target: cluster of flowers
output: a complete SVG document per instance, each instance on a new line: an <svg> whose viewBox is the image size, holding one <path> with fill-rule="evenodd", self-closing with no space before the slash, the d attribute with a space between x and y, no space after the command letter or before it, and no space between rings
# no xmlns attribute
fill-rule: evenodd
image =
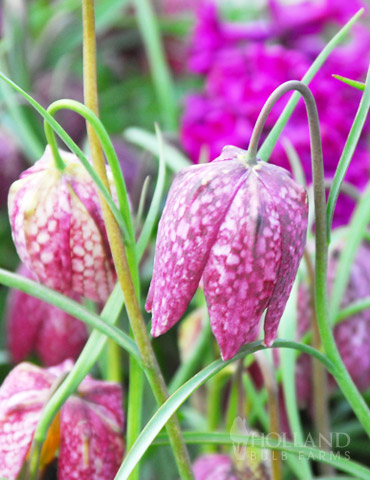
<svg viewBox="0 0 370 480"><path fill-rule="evenodd" d="M199 11L197 25L194 32L189 59L189 67L192 72L204 77L204 90L186 97L181 132L183 146L194 162L198 162L200 155L210 160L217 157L224 145L231 144L243 148L247 148L252 129L261 108L268 96L279 84L292 79L300 80L326 42L324 34L332 24L342 24L364 4L361 0L352 2L330 1L315 2L301 1L294 5L284 5L276 0L269 0L267 12L268 20L239 24L222 21L214 3L206 2ZM325 170L328 180L333 176L360 99L360 93L341 84L331 76L335 73L358 80L364 80L369 62L370 40L369 29L357 24L348 45L338 47L331 55L310 85L316 100L321 124ZM297 152L308 180L311 180L310 150L306 114L302 103L297 108L283 134L291 143ZM369 178L370 165L367 141L370 130L367 124L345 180L362 189ZM354 204L352 200L343 196L336 212L335 221L337 225L345 223L348 219ZM286 153L281 142L276 148L271 159L273 163L289 168ZM274 125L286 102L281 100L270 115L265 133Z"/></svg>

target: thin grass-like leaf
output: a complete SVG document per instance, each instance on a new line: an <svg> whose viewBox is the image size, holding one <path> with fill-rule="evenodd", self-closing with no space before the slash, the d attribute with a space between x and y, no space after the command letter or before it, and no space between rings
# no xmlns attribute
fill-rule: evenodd
<svg viewBox="0 0 370 480"><path fill-rule="evenodd" d="M331 322L334 323L334 320L337 316L339 309L348 281L353 262L355 258L358 247L359 247L370 222L370 186L369 184L357 205L348 228L346 237L346 241L340 256L332 289L329 309Z"/></svg>
<svg viewBox="0 0 370 480"><path fill-rule="evenodd" d="M296 438L298 443L303 444L304 440L302 425L300 419L297 401L296 388L295 365L296 357L295 352L289 349L282 349L280 353L283 392L289 425ZM297 297L298 283L295 282L284 312L279 328L279 335L290 340L294 340L296 333L297 311ZM301 470L298 477L305 480L313 478L309 462L305 458L301 463Z"/></svg>
<svg viewBox="0 0 370 480"><path fill-rule="evenodd" d="M340 189L354 153L370 108L370 66L369 68L366 79L365 88L358 109L346 142L336 170L328 198L327 209L327 229L328 241L330 241L330 233L336 204L340 191Z"/></svg>
<svg viewBox="0 0 370 480"><path fill-rule="evenodd" d="M359 90L364 91L365 87L365 85L363 82L359 82L340 75L333 74L332 76L338 80L350 86Z"/></svg>
<svg viewBox="0 0 370 480"><path fill-rule="evenodd" d="M138 258L140 259L150 239L160 208L161 201L163 194L165 182L165 177L166 171L165 167L163 138L159 129L156 125L156 130L159 146L159 166L157 183L149 210L138 241L136 249Z"/></svg>
<svg viewBox="0 0 370 480"><path fill-rule="evenodd" d="M268 160L281 133L293 112L300 98L300 93L294 93L287 104L276 123L263 143L258 153L258 157L266 161ZM364 9L360 9L347 23L331 40L320 53L302 79L302 81L305 85L309 84L336 46L344 39L351 28L354 25L364 12Z"/></svg>
<svg viewBox="0 0 370 480"><path fill-rule="evenodd" d="M117 328L103 321L101 317L95 314L77 302L57 292L34 281L20 275L0 269L0 283L10 288L14 288L63 310L63 311L87 324L115 341L124 349L136 358L139 359L138 351L134 341L126 334ZM117 305L118 298L117 291L114 296Z"/></svg>
<svg viewBox="0 0 370 480"><path fill-rule="evenodd" d="M123 135L126 140L153 153L155 156L159 157L159 148L158 141L155 135L143 129L135 127L130 127L124 131ZM165 142L164 143L164 156L166 164L170 170L176 173L185 168L191 164L190 160L185 157L179 150Z"/></svg>
<svg viewBox="0 0 370 480"><path fill-rule="evenodd" d="M257 351L265 348L259 340L246 346L232 359L225 362L220 359L207 366L183 385L172 395L167 400L157 411L144 428L137 440L125 458L114 480L127 480L135 467L169 419L193 392L203 384L210 378L223 369L232 362L237 360ZM280 340L276 340L273 345L274 348L278 347L298 349L315 356L320 361L334 374L335 368L328 358L316 350L309 346L290 341Z"/></svg>
<svg viewBox="0 0 370 480"><path fill-rule="evenodd" d="M333 452L326 452L317 448L302 444L298 444L287 441L275 440L269 437L265 438L261 437L233 433L231 437L230 432L184 432L184 438L186 443L192 444L243 445L262 449L277 450L289 452L302 458L303 457L332 465L339 470L353 475L352 478L367 480L370 478L370 469L354 461L342 457L338 455L333 455ZM168 440L165 435L161 435L154 443L157 445L168 445ZM329 477L319 477L320 479L324 478L329 479ZM335 479L340 478L344 477L335 477Z"/></svg>

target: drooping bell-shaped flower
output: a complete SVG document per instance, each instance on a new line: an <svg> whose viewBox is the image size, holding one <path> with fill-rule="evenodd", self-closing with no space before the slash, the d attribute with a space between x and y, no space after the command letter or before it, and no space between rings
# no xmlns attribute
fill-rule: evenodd
<svg viewBox="0 0 370 480"><path fill-rule="evenodd" d="M41 469L54 459L58 450L58 480L72 480L77 478L81 480L113 480L122 460L124 451L123 430L122 390L119 384L95 380L88 376L82 383L75 394L68 399L49 431L41 456ZM72 367L72 361L67 361L60 365L45 369L26 363L20 364L9 373L0 389L0 477L10 480L15 480L20 472L29 452L35 429L43 407L50 394L50 389L60 376L68 372Z"/></svg>
<svg viewBox="0 0 370 480"><path fill-rule="evenodd" d="M29 270L36 276L39 281L49 287L67 294L73 291L92 300L104 302L113 288L115 277L115 273L96 186L76 156L65 151L60 152L66 166L63 172L56 168L51 151L48 146L43 156L34 166L23 172L19 180L13 183L9 191L8 206L13 238L19 256Z"/></svg>
<svg viewBox="0 0 370 480"><path fill-rule="evenodd" d="M232 146L224 147L221 156L209 164L191 166L179 173L173 182L159 226L153 276L146 305L147 310L152 311L152 335L157 336L163 334L177 322L184 313L202 278L212 328L220 347L223 358L228 359L235 355L241 346L256 338L260 317L267 309L264 325L266 346L273 342L301 259L306 239L308 206L305 190L293 180L288 172L281 168L259 161L254 165L247 164L245 151Z"/></svg>
<svg viewBox="0 0 370 480"><path fill-rule="evenodd" d="M12 360L17 363L27 358L31 352L36 352L43 364L47 366L56 365L68 358L77 359L88 337L86 326L80 321L54 306L13 288L9 294L7 305L7 322L8 344ZM36 279L22 263L17 273L31 279Z"/></svg>

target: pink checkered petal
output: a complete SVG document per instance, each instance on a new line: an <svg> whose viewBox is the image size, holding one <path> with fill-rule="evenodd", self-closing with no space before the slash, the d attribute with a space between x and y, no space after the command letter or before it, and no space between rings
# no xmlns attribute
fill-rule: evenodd
<svg viewBox="0 0 370 480"><path fill-rule="evenodd" d="M63 364L57 369L46 370L27 363L22 363L12 370L3 383L0 389L0 476L9 480L15 480L21 469L30 447L35 429L45 402L48 396L50 388L56 378L65 368L69 368L69 363Z"/></svg>
<svg viewBox="0 0 370 480"><path fill-rule="evenodd" d="M100 385L101 392L94 395L85 397L82 389L78 391L81 397L73 396L67 401L61 412L61 440L58 467L58 480L70 480L78 478L80 480L113 480L122 461L124 451L123 430L123 415L117 423L117 415L112 412L111 407L121 400L120 392L116 389L115 393L103 394L104 386ZM108 406L95 401L99 398L101 402L109 400ZM122 411L122 405L117 405L118 411ZM117 397L112 401L112 395Z"/></svg>
<svg viewBox="0 0 370 480"><path fill-rule="evenodd" d="M211 164L192 166L179 173L173 182L159 226L153 277L146 305L147 310L152 310L153 317L152 324L152 335L157 336L163 334L180 319L197 288L212 245L228 208L237 190L239 181L245 170L244 166L239 162L230 160Z"/></svg>
<svg viewBox="0 0 370 480"><path fill-rule="evenodd" d="M234 472L233 464L230 457L225 455L217 454L210 454L208 455L204 455L198 458L194 463L193 468L195 480L236 480L238 478Z"/></svg>
<svg viewBox="0 0 370 480"><path fill-rule="evenodd" d="M216 241L211 250L204 272L204 289L209 311L211 326L219 344L223 359L227 360L235 355L241 346L257 338L260 318L267 305L276 283L281 257L281 232L274 200L258 176L259 166L247 170L243 183L236 194L220 228Z"/></svg>
<svg viewBox="0 0 370 480"><path fill-rule="evenodd" d="M281 233L281 260L277 276L277 281L268 306L264 324L265 336L265 342L267 346L271 345L276 336L278 325L285 308L303 253L306 242L308 210L307 195L304 189L292 179L289 173L282 168L260 162L260 168L257 173L260 179L266 186L275 202Z"/></svg>
<svg viewBox="0 0 370 480"><path fill-rule="evenodd" d="M76 359L81 351L88 337L88 333L86 327L83 323L59 309L40 300L17 290L12 289L9 295L7 313L8 342L12 360L17 363L27 358L32 351L37 352L39 357L46 366L55 365L68 358ZM22 264L17 273L31 279L36 280L31 272Z"/></svg>
<svg viewBox="0 0 370 480"><path fill-rule="evenodd" d="M10 190L8 203L13 237L19 256L25 264L43 284L67 294L73 291L93 300L104 302L112 290L115 282L115 272L100 207L97 189L88 174L75 156L61 151L66 167L62 174L55 168L50 149L47 148L42 158L32 167L22 174L21 179L14 183Z"/></svg>

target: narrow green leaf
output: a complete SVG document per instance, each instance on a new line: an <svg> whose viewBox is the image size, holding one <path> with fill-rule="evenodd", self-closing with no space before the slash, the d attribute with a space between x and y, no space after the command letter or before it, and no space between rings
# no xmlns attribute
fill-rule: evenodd
<svg viewBox="0 0 370 480"><path fill-rule="evenodd" d="M296 360L296 356L294 351L290 349L282 349L280 353L282 380L284 398L290 429L293 431L298 443L303 444L304 442L303 431L299 415L296 390L295 366ZM289 298L282 318L280 324L279 331L279 335L290 340L294 340L296 334L297 310L297 296L298 284L296 280L293 287L292 292ZM309 462L306 459L302 459L299 477L303 480L312 479L312 474Z"/></svg>
<svg viewBox="0 0 370 480"><path fill-rule="evenodd" d="M364 91L365 87L365 84L361 82L356 81L342 76L340 75L333 74L332 76L338 80L346 84L359 90Z"/></svg>
<svg viewBox="0 0 370 480"><path fill-rule="evenodd" d="M206 444L204 443L231 445L239 444L262 449L277 450L288 452L298 456L326 463L333 466L339 470L353 475L357 479L369 480L370 476L370 469L360 464L334 452L326 452L317 448L305 445L292 443L283 439L275 440L268 438L238 434L233 433L231 438L230 433L214 432L209 433L195 432L184 432L184 438L186 443L195 444ZM168 445L168 440L165 435L161 435L154 443L157 445Z"/></svg>
<svg viewBox="0 0 370 480"><path fill-rule="evenodd" d="M330 321L333 323L338 313L343 296L345 292L353 262L359 247L370 222L370 184L362 196L356 207L347 230L346 241L340 256L332 289L329 309L330 315Z"/></svg>
<svg viewBox="0 0 370 480"><path fill-rule="evenodd" d="M365 297L348 305L348 306L344 308L340 311L338 313L335 320L335 324L339 323L345 320L349 317L358 313L362 312L363 310L370 309L370 297Z"/></svg>
<svg viewBox="0 0 370 480"><path fill-rule="evenodd" d="M337 167L329 194L327 206L327 229L328 241L330 241L330 235L333 217L336 204L340 191L340 189L354 153L366 120L370 106L370 66L369 68L366 79L365 88L357 112L350 131Z"/></svg>
<svg viewBox="0 0 370 480"><path fill-rule="evenodd" d="M143 129L135 127L130 127L124 131L123 135L126 140L149 151L159 158L159 145L156 136L149 132ZM165 161L169 169L176 173L185 168L191 164L190 160L185 157L179 150L165 142L164 143Z"/></svg>
<svg viewBox="0 0 370 480"><path fill-rule="evenodd" d="M159 146L159 163L158 178L150 207L144 224L139 238L137 242L137 255L140 259L148 244L160 209L161 200L163 195L165 183L165 177L166 171L164 157L164 147L162 134L156 125L156 130Z"/></svg>
<svg viewBox="0 0 370 480"><path fill-rule="evenodd" d="M331 40L320 53L302 79L302 81L305 85L309 84L336 46L344 39L351 28L354 25L364 12L364 9L360 9ZM281 133L293 112L300 98L300 94L296 92L291 97L275 125L270 132L261 147L258 153L259 158L266 161L268 160Z"/></svg>
<svg viewBox="0 0 370 480"><path fill-rule="evenodd" d="M151 73L162 115L167 129L175 131L177 127L177 106L172 76L168 65L159 30L153 6L149 0L134 0L136 12L136 16L140 33L143 41L150 66Z"/></svg>
<svg viewBox="0 0 370 480"><path fill-rule="evenodd" d="M17 289L34 297L44 301L59 308L74 317L95 328L118 343L123 348L136 358L139 359L139 354L136 346L133 340L123 332L117 328L103 321L99 316L88 310L80 304L73 300L59 293L25 277L0 269L0 283L8 287Z"/></svg>
<svg viewBox="0 0 370 480"><path fill-rule="evenodd" d="M192 393L210 378L223 369L232 362L237 360L257 351L265 348L259 340L246 346L232 359L225 362L220 359L209 365L194 376L173 394L167 400L157 411L141 432L139 437L125 458L114 480L127 480L130 474L158 434L166 424L168 420ZM328 358L313 348L299 343L283 340L276 340L273 345L274 348L291 348L301 350L314 356L320 361L334 374L335 368Z"/></svg>

